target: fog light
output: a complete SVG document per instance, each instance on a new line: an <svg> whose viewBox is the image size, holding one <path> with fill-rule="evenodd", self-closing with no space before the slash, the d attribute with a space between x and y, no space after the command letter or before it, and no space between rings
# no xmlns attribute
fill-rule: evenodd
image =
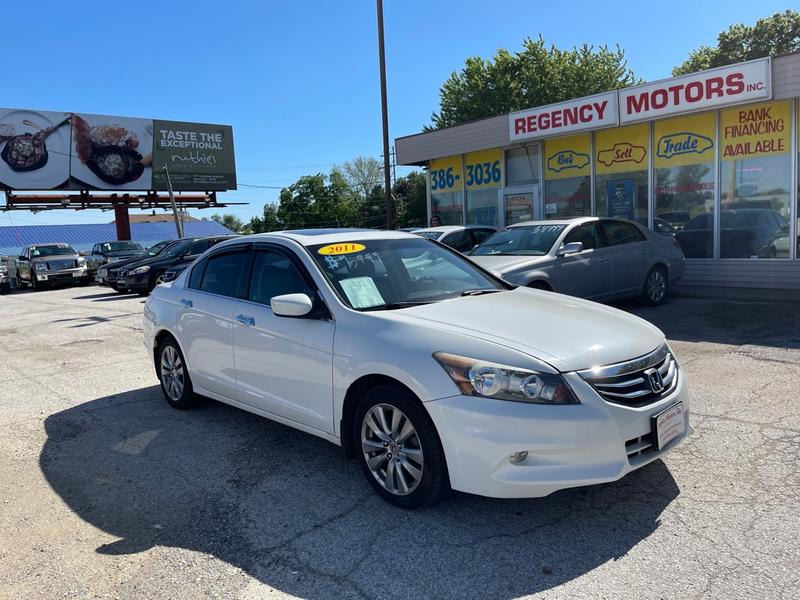
<svg viewBox="0 0 800 600"><path fill-rule="evenodd" d="M526 451L520 451L514 453L509 456L509 462L513 464L518 464L522 462L527 458L528 452Z"/></svg>

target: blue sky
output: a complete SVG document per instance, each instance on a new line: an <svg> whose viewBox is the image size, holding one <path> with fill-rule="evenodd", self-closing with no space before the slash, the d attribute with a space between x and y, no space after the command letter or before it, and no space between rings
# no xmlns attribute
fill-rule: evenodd
<svg viewBox="0 0 800 600"><path fill-rule="evenodd" d="M71 1L4 2L2 107L32 108L231 124L234 128L238 177L241 184L284 186L305 174L328 171L332 165L359 155L381 155L381 130L375 4L373 0L306 1L232 0L223 3L206 0L140 0L117 13L114 3L89 0ZM519 49L524 37L542 34L547 42L566 48L584 43L622 46L635 73L648 80L663 78L697 46L714 43L717 33L735 22L748 23L793 6L769 0L742 3L722 0L655 2L620 0L612 3L582 2L393 0L384 0L385 14L390 126L391 138L418 132L437 108L439 85L470 56L492 57L497 48ZM0 213L0 225L111 221L110 213L59 211L35 215L25 212ZM220 198L251 204L230 210L246 220L261 212L264 203L277 198L279 191L243 187Z"/></svg>

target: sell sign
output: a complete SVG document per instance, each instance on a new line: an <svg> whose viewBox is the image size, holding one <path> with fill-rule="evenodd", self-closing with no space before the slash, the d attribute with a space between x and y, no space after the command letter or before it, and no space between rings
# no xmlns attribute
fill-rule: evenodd
<svg viewBox="0 0 800 600"><path fill-rule="evenodd" d="M618 124L617 96L616 91L521 111L509 114L509 132L511 141L556 136L583 130L599 128Z"/></svg>
<svg viewBox="0 0 800 600"><path fill-rule="evenodd" d="M653 119L666 116L771 98L770 59L764 58L740 64L713 69L629 88L619 91L619 102L620 122L627 123Z"/></svg>

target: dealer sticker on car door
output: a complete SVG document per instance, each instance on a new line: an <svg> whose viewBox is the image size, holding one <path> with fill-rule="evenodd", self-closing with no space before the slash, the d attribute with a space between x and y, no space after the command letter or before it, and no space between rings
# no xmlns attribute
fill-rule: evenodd
<svg viewBox="0 0 800 600"><path fill-rule="evenodd" d="M678 402L660 413L652 417L653 422L654 436L658 451L663 449L669 442L685 433L686 429L686 422L683 402Z"/></svg>

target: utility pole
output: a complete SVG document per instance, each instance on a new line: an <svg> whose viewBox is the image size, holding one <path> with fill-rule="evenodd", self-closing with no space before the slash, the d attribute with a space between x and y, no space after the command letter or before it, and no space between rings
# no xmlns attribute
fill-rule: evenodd
<svg viewBox="0 0 800 600"><path fill-rule="evenodd" d="M388 119L385 55L384 36L383 13L383 4L382 0L377 0L377 15L380 73L383 137L384 178L385 182L385 195L386 229L393 229L393 202L391 186L391 172L389 150Z"/></svg>
<svg viewBox="0 0 800 600"><path fill-rule="evenodd" d="M166 177L171 206L175 222L177 234L179 239L184 238L182 222L178 213L175 197L169 172L167 166L163 167Z"/></svg>

